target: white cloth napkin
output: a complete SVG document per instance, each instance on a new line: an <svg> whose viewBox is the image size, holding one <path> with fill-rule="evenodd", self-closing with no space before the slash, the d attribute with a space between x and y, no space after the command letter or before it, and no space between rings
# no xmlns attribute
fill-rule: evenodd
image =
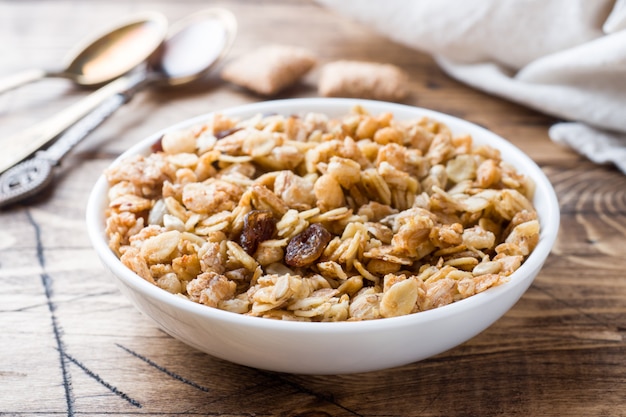
<svg viewBox="0 0 626 417"><path fill-rule="evenodd" d="M469 85L562 119L568 123L554 125L548 132L553 140L565 144L598 163L612 162L626 174L626 0L395 0L375 1L353 0L317 0L323 5L364 24L398 42L433 55L443 70L453 77Z"/></svg>

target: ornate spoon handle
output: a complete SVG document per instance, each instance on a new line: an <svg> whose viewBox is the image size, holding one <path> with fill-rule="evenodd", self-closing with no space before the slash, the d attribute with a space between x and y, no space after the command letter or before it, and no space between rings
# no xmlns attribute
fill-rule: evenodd
<svg viewBox="0 0 626 417"><path fill-rule="evenodd" d="M38 193L50 184L53 177L53 167L57 165L66 154L129 99L129 95L120 93L110 97L70 128L46 150L38 151L33 158L21 162L0 175L0 208L20 201Z"/></svg>

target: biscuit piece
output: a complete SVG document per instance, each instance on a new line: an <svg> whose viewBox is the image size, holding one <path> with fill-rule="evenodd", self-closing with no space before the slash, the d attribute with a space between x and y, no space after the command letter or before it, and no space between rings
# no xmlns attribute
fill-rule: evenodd
<svg viewBox="0 0 626 417"><path fill-rule="evenodd" d="M369 99L388 101L401 101L407 96L408 92L407 88L408 76L399 68L393 65L368 62L342 60L326 64L321 71L318 87L318 91L321 96L332 97L345 97Z"/></svg>
<svg viewBox="0 0 626 417"><path fill-rule="evenodd" d="M316 64L316 58L309 50L298 47L282 45L269 45L241 56L227 64L222 71L221 75L224 80L248 89L261 95L270 96L274 95L297 82L302 77Z"/></svg>

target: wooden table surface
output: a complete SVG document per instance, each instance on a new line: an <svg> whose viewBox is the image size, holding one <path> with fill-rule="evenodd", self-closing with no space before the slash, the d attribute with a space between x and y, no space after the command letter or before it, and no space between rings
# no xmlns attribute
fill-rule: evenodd
<svg viewBox="0 0 626 417"><path fill-rule="evenodd" d="M533 285L512 310L490 328L468 342L441 355L399 368L357 375L311 376L280 374L238 366L198 352L160 331L122 296L92 250L85 229L85 203L93 183L112 159L149 133L195 115L261 99L220 81L216 72L194 89L143 91L108 120L71 154L58 172L53 189L33 201L0 211L0 416L120 416L125 415L290 416L626 416L626 177L614 168L591 164L571 151L552 144L546 133L554 119L471 89L447 77L429 57L385 39L368 28L338 16L309 1L266 0L256 1L233 0L210 3L231 9L239 21L239 33L228 59L273 41L309 47L324 62L346 58L394 63L409 72L411 95L406 103L453 114L491 129L523 149L541 166L557 190L561 209L561 231L553 251ZM210 5L200 0L96 0L4 1L0 1L0 75L8 75L20 69L56 66L82 35L90 34L133 12L160 10L171 22ZM63 80L49 79L0 95L0 134L8 135L67 106L88 93ZM301 85L282 94L280 98L315 97L317 70L312 71Z"/></svg>

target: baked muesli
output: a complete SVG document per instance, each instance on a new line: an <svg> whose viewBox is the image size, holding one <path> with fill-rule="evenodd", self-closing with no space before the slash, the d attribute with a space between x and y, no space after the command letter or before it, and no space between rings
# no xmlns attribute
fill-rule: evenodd
<svg viewBox="0 0 626 417"><path fill-rule="evenodd" d="M447 126L433 119L397 120L391 113L371 114L358 105L339 119L318 113L295 115L257 115L241 121L215 112L206 122L180 131L168 132L160 138L149 155L130 157L107 170L109 205L106 214L106 232L110 247L125 265L144 279L172 293L204 305L246 315L286 320L315 321L369 320L411 314L447 305L508 281L538 243L540 226L532 201L534 182L501 159L498 149L474 143L470 135L453 135Z"/></svg>

